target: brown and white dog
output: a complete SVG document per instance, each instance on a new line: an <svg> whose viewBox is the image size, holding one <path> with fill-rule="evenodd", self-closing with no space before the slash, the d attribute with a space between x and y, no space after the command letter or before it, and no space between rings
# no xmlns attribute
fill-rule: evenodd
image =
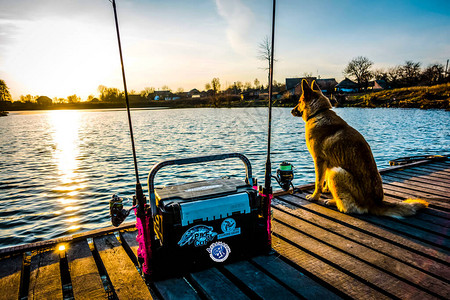
<svg viewBox="0 0 450 300"><path fill-rule="evenodd" d="M297 106L291 112L294 117L302 117L305 122L305 134L307 147L314 160L315 168L315 190L313 194L306 197L312 201L317 201L324 189L324 182L326 182L326 187L331 193L333 198L324 203L330 205L336 205L340 212L361 214L368 213L398 218L415 215L418 210L429 206L426 201L419 199L409 199L395 204L382 201L384 197L381 177L379 173L369 145L361 134L350 126L333 111L329 99L324 96L315 82L309 87L307 80L302 80L302 95Z"/></svg>

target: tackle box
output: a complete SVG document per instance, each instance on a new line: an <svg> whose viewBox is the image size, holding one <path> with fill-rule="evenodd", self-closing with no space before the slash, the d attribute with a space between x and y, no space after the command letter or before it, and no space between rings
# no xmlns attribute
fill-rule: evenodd
<svg viewBox="0 0 450 300"><path fill-rule="evenodd" d="M152 265L155 272L174 273L178 271L189 270L236 260L266 252L270 243L270 238L268 233L270 229L269 222L262 212L264 197L261 197L253 185L250 162L241 154L229 154L224 158L233 157L240 157L246 165L246 179L228 178L223 178L182 184L153 189L154 195L150 194L150 202L152 206L155 240L152 246ZM220 156L207 156L208 160L224 159ZM153 175L149 180L149 189L153 187ZM193 162L183 160L183 164L199 162L197 157ZM173 164L180 164L180 160L175 160Z"/></svg>

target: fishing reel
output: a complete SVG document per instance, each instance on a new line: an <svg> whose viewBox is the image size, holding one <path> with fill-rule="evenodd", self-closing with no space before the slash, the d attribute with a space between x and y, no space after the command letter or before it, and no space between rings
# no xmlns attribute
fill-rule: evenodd
<svg viewBox="0 0 450 300"><path fill-rule="evenodd" d="M279 185L284 191L288 191L292 185L293 190L294 189L294 185L293 187L292 181L294 178L294 173L293 171L294 167L293 165L289 163L284 161L279 166L279 167L276 172L277 176L273 176L271 177L275 178Z"/></svg>
<svg viewBox="0 0 450 300"><path fill-rule="evenodd" d="M119 197L115 193L109 203L110 214L111 222L113 226L118 227L126 218L130 213L133 208L135 208L135 206L129 209L124 209L123 206L123 198Z"/></svg>

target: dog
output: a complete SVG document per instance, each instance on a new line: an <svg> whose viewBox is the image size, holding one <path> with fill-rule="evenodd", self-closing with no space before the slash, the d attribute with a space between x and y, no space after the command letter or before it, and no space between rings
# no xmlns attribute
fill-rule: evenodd
<svg viewBox="0 0 450 300"><path fill-rule="evenodd" d="M370 146L359 132L350 126L332 110L331 104L328 98L324 96L315 81L309 86L306 80L302 80L302 94L297 105L291 112L293 116L302 118L305 122L305 135L307 147L314 161L315 169L315 189L312 195L308 195L307 199L311 201L317 201L323 192L330 191L333 198L324 202L328 205L335 205L340 212L348 213L365 214L365 213L396 218L415 215L417 211L427 207L428 203L421 199L410 199L397 203L383 202L384 195L381 176L378 171Z"/></svg>

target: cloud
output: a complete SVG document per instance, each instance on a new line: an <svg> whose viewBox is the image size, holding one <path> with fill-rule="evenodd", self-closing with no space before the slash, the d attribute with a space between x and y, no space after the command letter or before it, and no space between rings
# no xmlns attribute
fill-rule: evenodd
<svg viewBox="0 0 450 300"><path fill-rule="evenodd" d="M254 16L252 11L247 6L243 4L241 0L216 0L217 10L220 16L226 21L228 26L226 30L226 34L231 47L236 52L240 54L247 54L254 49L249 41L251 26L254 20Z"/></svg>

